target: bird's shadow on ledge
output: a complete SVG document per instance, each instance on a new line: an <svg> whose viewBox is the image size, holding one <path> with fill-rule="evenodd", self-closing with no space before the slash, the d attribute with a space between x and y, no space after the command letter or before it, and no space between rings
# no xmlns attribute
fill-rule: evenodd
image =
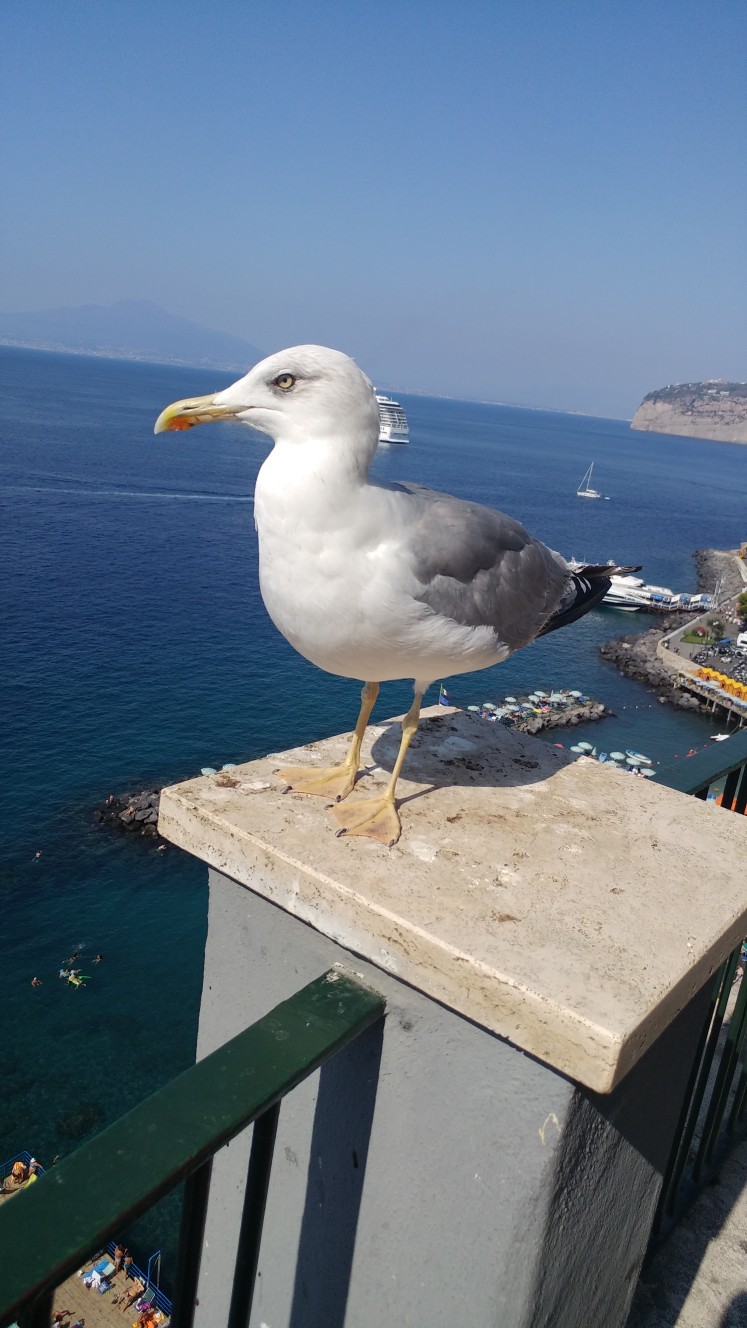
<svg viewBox="0 0 747 1328"><path fill-rule="evenodd" d="M423 718L408 750L402 773L403 783L398 786L398 802L403 803L417 799L433 788L450 786L515 787L544 782L574 763L573 758L565 751L525 734L516 734L500 725L487 722L463 712L439 716L427 716ZM375 739L371 749L371 760L386 773L391 772L399 750L401 731L400 721L390 721ZM404 790L408 779L428 786L410 794ZM359 787L363 792L369 781L364 775Z"/></svg>

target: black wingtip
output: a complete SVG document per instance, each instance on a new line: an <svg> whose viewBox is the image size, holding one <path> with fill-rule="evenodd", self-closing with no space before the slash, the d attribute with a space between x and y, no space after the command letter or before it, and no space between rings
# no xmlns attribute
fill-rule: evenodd
<svg viewBox="0 0 747 1328"><path fill-rule="evenodd" d="M597 564L578 566L573 566L572 570L575 576L592 580L608 578L613 575L622 575L633 574L643 569L641 565L616 565L612 563L606 564Z"/></svg>

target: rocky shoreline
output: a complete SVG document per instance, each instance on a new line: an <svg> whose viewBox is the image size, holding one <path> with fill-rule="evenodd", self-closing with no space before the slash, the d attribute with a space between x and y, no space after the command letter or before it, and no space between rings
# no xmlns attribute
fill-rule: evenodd
<svg viewBox="0 0 747 1328"><path fill-rule="evenodd" d="M646 685L655 692L660 702L669 703L690 711L705 712L706 706L691 695L680 691L675 685L675 678L671 670L662 662L657 653L657 647L662 638L675 627L682 625L682 615L668 615L665 624L654 627L642 634L632 634L620 637L603 644L600 648L601 657L616 667L622 674Z"/></svg>
<svg viewBox="0 0 747 1328"><path fill-rule="evenodd" d="M707 549L696 551L693 556L696 570L698 591L712 594L720 582L720 595L725 596L737 595L746 588L737 566L734 552Z"/></svg>
<svg viewBox="0 0 747 1328"><path fill-rule="evenodd" d="M608 717L612 717L612 713L601 702L589 701L561 711L555 711L542 715L536 715L518 720L511 726L513 731L535 734L544 730L572 726Z"/></svg>
<svg viewBox="0 0 747 1328"><path fill-rule="evenodd" d="M656 625L641 634L632 633L614 639L600 646L600 653L603 659L617 667L622 674L646 685L655 692L659 700L690 711L706 713L708 706L693 695L680 691L675 684L675 676L657 654L657 647L662 638L691 620L690 615L668 614L657 620ZM693 556L695 565L698 591L712 594L718 585L723 596L737 593L745 588L731 551L706 549L696 551Z"/></svg>
<svg viewBox="0 0 747 1328"><path fill-rule="evenodd" d="M93 811L93 818L96 823L124 832L152 840L160 840L157 827L160 798L160 789L151 789L138 792L128 792L120 794L110 794L102 804Z"/></svg>

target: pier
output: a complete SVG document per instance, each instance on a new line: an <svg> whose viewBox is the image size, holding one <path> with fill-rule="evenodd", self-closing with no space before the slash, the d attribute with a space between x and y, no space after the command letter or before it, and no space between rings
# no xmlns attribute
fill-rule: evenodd
<svg viewBox="0 0 747 1328"><path fill-rule="evenodd" d="M698 696L707 703L707 709L713 713L720 709L726 712L727 724L733 715L738 722L736 727L741 728L747 720L747 702L731 695L714 683L700 679L691 672L679 672L677 679L677 686Z"/></svg>

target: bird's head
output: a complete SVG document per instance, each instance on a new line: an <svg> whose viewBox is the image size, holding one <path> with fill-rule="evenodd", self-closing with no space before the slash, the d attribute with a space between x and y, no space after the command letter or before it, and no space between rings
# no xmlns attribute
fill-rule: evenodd
<svg viewBox="0 0 747 1328"><path fill-rule="evenodd" d="M237 419L267 433L277 442L300 444L315 440L334 443L337 439L354 438L368 460L377 445L379 424L378 408L372 383L350 358L341 352L321 346L305 345L278 352L259 362L246 375L224 390L205 396L178 401L167 407L157 419L154 431L184 430L196 425L227 418Z"/></svg>

